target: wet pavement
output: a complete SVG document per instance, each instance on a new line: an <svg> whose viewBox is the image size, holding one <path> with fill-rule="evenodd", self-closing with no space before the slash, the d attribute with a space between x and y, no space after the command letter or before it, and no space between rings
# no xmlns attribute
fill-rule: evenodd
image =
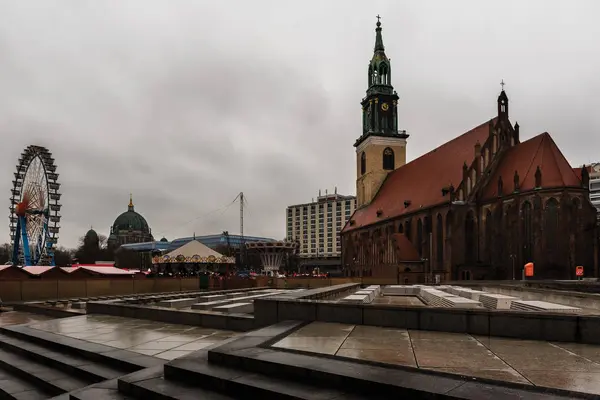
<svg viewBox="0 0 600 400"><path fill-rule="evenodd" d="M180 357L240 334L236 332L191 326L164 323L105 315L84 315L73 317L38 322L28 325L32 328L104 345L170 360Z"/></svg>
<svg viewBox="0 0 600 400"><path fill-rule="evenodd" d="M293 349L385 363L415 367L469 376L600 394L600 346L596 345L535 341L442 332L420 331L333 323L313 322L276 343L274 347Z"/></svg>
<svg viewBox="0 0 600 400"><path fill-rule="evenodd" d="M52 317L48 317L43 315L39 315L25 312L11 311L6 312L0 312L0 326L15 325L28 324L33 322L42 321L53 319Z"/></svg>

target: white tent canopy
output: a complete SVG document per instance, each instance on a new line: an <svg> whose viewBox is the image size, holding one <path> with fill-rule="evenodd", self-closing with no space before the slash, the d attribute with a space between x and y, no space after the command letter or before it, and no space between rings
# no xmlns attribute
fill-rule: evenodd
<svg viewBox="0 0 600 400"><path fill-rule="evenodd" d="M165 255L154 257L153 262L155 264L170 263L235 263L234 257L226 257L200 242L196 240L193 240Z"/></svg>

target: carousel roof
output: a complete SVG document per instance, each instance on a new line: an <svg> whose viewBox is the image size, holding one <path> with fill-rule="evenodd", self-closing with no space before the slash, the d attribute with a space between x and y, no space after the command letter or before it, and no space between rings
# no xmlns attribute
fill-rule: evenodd
<svg viewBox="0 0 600 400"><path fill-rule="evenodd" d="M217 258L223 257L223 255L213 250L207 246L196 240L193 240L178 248L174 250L166 255L170 258L175 258L178 256L191 257L195 255L202 257L208 257L212 255Z"/></svg>
<svg viewBox="0 0 600 400"><path fill-rule="evenodd" d="M192 240L179 248L163 256L158 256L153 259L154 263L184 262L201 263L211 263L215 262L220 263L231 263L235 262L234 257L226 257L198 241L196 240Z"/></svg>

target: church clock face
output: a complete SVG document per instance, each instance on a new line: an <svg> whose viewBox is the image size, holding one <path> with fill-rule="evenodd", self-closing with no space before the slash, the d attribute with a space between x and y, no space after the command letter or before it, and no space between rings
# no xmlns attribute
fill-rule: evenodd
<svg viewBox="0 0 600 400"><path fill-rule="evenodd" d="M384 110L384 112L389 110L389 104L384 102L383 104L382 102L381 108L383 112Z"/></svg>

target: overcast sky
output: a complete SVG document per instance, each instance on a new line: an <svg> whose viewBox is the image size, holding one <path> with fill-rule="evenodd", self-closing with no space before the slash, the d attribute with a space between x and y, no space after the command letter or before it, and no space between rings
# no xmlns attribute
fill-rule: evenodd
<svg viewBox="0 0 600 400"><path fill-rule="evenodd" d="M600 30L598 1L456 1L299 1L105 0L0 0L0 194L4 194L7 215L14 169L21 150L32 143L47 146L55 156L62 185L62 220L59 244L72 247L90 226L105 235L116 217L127 208L129 193L133 193L136 210L146 217L156 238L219 233L224 230L239 233L239 204L219 212L243 190L248 202L244 226L245 234L281 238L285 236L285 206L310 201L320 188L355 194L354 140L361 134L360 101L366 91L367 67L373 51L376 14L381 14L387 56L392 59L393 83L400 96L399 127L409 132L408 159L412 159L494 116L502 78L510 100L511 121L520 123L522 140L548 130L573 165L600 160ZM0 226L0 237L9 239L8 218Z"/></svg>

